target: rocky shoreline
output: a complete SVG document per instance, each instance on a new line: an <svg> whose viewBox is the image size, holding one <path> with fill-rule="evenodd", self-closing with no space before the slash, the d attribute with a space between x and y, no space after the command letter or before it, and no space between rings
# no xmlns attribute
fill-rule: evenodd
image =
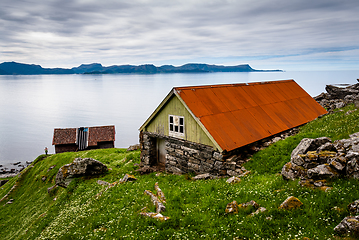
<svg viewBox="0 0 359 240"><path fill-rule="evenodd" d="M33 162L31 161L26 161L25 163L21 162L9 163L4 164L0 164L0 178L4 178L13 177L20 173L23 170Z"/></svg>

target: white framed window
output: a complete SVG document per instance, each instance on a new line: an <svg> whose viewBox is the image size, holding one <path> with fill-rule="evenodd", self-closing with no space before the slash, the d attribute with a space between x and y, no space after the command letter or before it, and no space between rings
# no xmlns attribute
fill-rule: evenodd
<svg viewBox="0 0 359 240"><path fill-rule="evenodd" d="M169 115L169 135L171 136L178 137L182 137L185 135L184 120L185 120L183 116Z"/></svg>

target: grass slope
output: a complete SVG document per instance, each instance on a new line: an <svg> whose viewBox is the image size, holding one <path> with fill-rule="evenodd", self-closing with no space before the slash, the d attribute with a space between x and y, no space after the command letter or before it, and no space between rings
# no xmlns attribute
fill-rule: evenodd
<svg viewBox="0 0 359 240"><path fill-rule="evenodd" d="M301 239L305 237L312 239L336 239L333 229L348 214L347 205L359 198L359 185L358 180L339 179L332 182L332 190L326 192L299 186L297 181L284 181L279 173L283 165L290 160L290 153L302 138L326 136L336 139L347 138L349 134L359 131L359 110L345 116L345 112L355 108L349 105L343 112L337 112L314 121L303 127L298 135L280 141L255 155L245 166L252 173L237 184L227 184L225 179L201 181L191 181L188 175L180 176L162 173L158 176L154 173L142 176L138 175L134 172L134 163L139 163L140 151L128 153L123 149L94 150L74 153L65 153L48 156L41 155L34 162L34 166L26 169L21 175L13 178L0 189L0 200L16 184L6 199L0 202L0 239L13 239ZM92 157L106 164L111 170L102 176L78 178L71 183L67 189L58 188L49 195L46 189L53 185L57 171L63 165L69 163L76 157ZM165 216L170 216L169 220L162 222L158 220L143 217L138 214L144 206L155 212L149 196L143 194L144 190L154 191L154 182L158 182L167 199ZM241 204L253 200L268 211L252 217L247 216L255 209L241 209L237 215L225 215L226 204L234 200ZM116 185L104 192L99 198L94 197L106 188L95 182L100 179L111 183L120 179L127 173L133 172L139 180ZM293 211L278 210L278 206L289 196L295 196L304 203L302 207ZM5 204L10 199L14 199L13 204ZM48 171L51 165L56 165L52 170Z"/></svg>

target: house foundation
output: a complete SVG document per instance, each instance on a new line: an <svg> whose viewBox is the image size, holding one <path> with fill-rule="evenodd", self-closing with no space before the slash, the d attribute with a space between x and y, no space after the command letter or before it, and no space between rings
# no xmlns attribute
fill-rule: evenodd
<svg viewBox="0 0 359 240"><path fill-rule="evenodd" d="M141 157L141 167L158 167L167 172L174 173L196 173L194 174L210 173L221 176L237 176L243 173L244 170L241 165L244 162L235 155L225 158L219 151L216 151L213 147L176 138L149 132L141 132L140 135ZM158 138L165 143L165 153L159 152L164 150L158 149ZM161 163L160 154L165 154L165 159Z"/></svg>

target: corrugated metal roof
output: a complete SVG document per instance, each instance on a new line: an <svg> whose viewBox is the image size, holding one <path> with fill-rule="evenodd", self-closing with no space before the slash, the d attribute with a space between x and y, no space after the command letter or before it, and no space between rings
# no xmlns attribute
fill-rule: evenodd
<svg viewBox="0 0 359 240"><path fill-rule="evenodd" d="M238 148L292 128L306 123L328 112L322 107L305 91L293 80L284 80L282 81L276 81L242 84L232 84L201 86L187 87L178 87L174 88L175 94L181 98L195 117L199 120L221 148L228 151Z"/></svg>

